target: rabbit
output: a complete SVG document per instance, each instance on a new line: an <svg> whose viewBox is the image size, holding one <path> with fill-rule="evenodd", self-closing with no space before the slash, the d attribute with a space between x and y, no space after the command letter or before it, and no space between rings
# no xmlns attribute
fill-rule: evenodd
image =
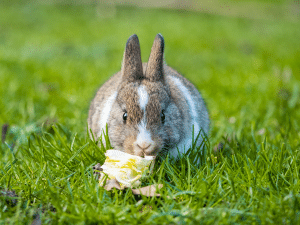
<svg viewBox="0 0 300 225"><path fill-rule="evenodd" d="M121 70L115 74L106 82L100 87L91 103L88 118L88 129L91 130L95 138L103 138L102 132L104 132L107 124L110 142L113 148L134 155L142 157L149 156L156 156L164 152L177 159L179 153L183 155L192 143L192 130L194 124L194 136L196 138L201 129L207 136L209 129L210 120L206 105L201 95L193 84L172 68L166 65L164 61L164 37L160 34L156 35L151 51L148 63L142 63L139 41L137 35L135 34L129 37L125 48ZM200 134L197 144L202 142L202 137Z"/></svg>

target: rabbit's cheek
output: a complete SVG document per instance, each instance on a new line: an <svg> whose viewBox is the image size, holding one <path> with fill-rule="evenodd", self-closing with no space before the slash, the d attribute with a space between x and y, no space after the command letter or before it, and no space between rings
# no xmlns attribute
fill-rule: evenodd
<svg viewBox="0 0 300 225"><path fill-rule="evenodd" d="M156 133L152 133L152 138L155 144L155 147L158 148L162 148L164 144L164 139L163 135L162 135L158 132L154 132Z"/></svg>
<svg viewBox="0 0 300 225"><path fill-rule="evenodd" d="M124 150L126 153L135 155L134 152L134 143L136 139L134 136L129 136L125 138L124 145L123 143Z"/></svg>

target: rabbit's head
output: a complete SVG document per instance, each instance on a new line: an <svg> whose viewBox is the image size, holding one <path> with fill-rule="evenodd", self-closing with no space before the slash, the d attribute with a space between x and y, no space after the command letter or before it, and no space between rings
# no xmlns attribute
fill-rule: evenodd
<svg viewBox="0 0 300 225"><path fill-rule="evenodd" d="M118 86L117 94L110 113L108 123L108 133L112 146L116 149L121 150L133 155L144 156L150 155L155 156L164 148L176 143L180 142L183 123L183 116L171 94L172 90L170 90L165 78L163 54L164 54L164 39L159 33L155 38L148 63L142 64L139 41L137 35L132 35L127 42L123 58L123 62L121 72L121 80Z"/></svg>

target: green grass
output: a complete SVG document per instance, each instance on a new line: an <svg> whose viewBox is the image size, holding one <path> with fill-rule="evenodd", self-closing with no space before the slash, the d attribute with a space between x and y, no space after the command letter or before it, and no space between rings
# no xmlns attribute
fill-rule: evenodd
<svg viewBox="0 0 300 225"><path fill-rule="evenodd" d="M9 129L5 141L0 144L0 189L15 190L17 203L0 195L0 223L21 224L30 223L39 212L43 223L64 224L90 224L99 222L105 224L196 224L231 224L235 223L256 224L300 224L300 179L299 175L300 139L300 28L300 21L290 21L280 17L273 20L259 20L175 10L122 7L111 8L111 14L104 15L100 5L52 5L0 3L0 125L9 124ZM92 175L92 166L104 160L104 149L88 138L86 129L88 108L97 88L115 72L120 70L124 47L128 37L135 33L139 36L143 61L147 61L154 38L157 33L162 33L165 39L165 58L168 64L178 70L196 85L206 100L212 122L210 134L205 144L207 148L198 165L194 163L193 150L190 157L184 157L175 164L163 159L156 167L153 176L143 180L143 185L163 183L162 198L152 198L132 195L131 190L107 192L102 189ZM221 141L224 148L215 150Z"/></svg>

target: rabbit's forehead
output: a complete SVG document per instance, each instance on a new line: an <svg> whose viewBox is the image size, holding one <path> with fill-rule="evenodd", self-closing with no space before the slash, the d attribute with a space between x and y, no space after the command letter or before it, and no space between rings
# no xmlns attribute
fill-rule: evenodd
<svg viewBox="0 0 300 225"><path fill-rule="evenodd" d="M137 105L139 98L137 90L139 85L136 83L130 83L120 89L117 97L117 101L118 101L122 108L122 110L125 110L125 108L128 112L128 107Z"/></svg>
<svg viewBox="0 0 300 225"><path fill-rule="evenodd" d="M169 101L169 94L167 88L161 83L155 82L144 82L140 83L131 83L124 86L122 88L119 92L117 99L123 110L124 110L128 111L128 107L132 107L134 106L140 110L144 110L148 104L155 105L160 108L165 108L165 107Z"/></svg>
<svg viewBox="0 0 300 225"><path fill-rule="evenodd" d="M150 96L154 96L162 101L168 101L169 96L168 89L163 83L159 82L150 82L144 81L146 82L142 82L140 86L144 86L147 91L149 95Z"/></svg>

